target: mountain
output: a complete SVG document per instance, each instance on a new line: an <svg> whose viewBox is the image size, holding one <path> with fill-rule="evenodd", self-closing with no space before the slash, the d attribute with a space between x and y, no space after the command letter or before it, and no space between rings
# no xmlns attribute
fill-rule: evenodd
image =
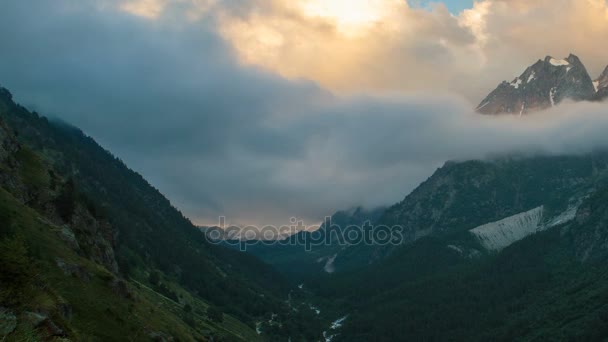
<svg viewBox="0 0 608 342"><path fill-rule="evenodd" d="M15 103L9 90L0 88L0 314L1 322L0 339L27 340L66 338L77 340L180 340L184 341L207 340L248 341L285 339L308 340L320 338L320 331L307 329L298 324L311 310L295 310L285 301L291 288L284 278L270 266L249 255L208 243L204 235L159 192L144 179L78 129L65 123L50 120ZM318 322L315 315L308 322Z"/></svg>
<svg viewBox="0 0 608 342"><path fill-rule="evenodd" d="M348 210L342 210L335 213L323 222L318 230L313 232L301 231L283 240L271 242L250 241L246 244L247 252L253 254L274 267L293 281L300 283L306 279L314 278L324 274L332 273L336 270L333 263L337 255L350 247L344 238L349 229L362 229L366 223L374 225L387 208L381 207L373 209L368 209L360 207L356 207ZM357 260L353 258L349 268L358 268ZM240 246L238 242L232 241L231 245Z"/></svg>
<svg viewBox="0 0 608 342"><path fill-rule="evenodd" d="M573 220L545 231L537 233L517 242L496 254L470 260L459 257L457 251L450 252L438 239L425 239L401 251L374 269L369 268L354 278L346 279L350 285L349 297L336 299L352 305L342 312L350 314L335 341L365 340L373 337L374 341L443 340L469 341L556 340L573 340L582 341L603 340L608 334L607 326L608 272L606 265L608 251L604 245L608 231L606 227L606 196L608 188L603 186L583 204L580 211ZM334 279L336 289L344 289L343 279ZM331 285L325 283L322 288L335 295ZM363 288L382 288L382 291L359 291ZM365 280L365 286L351 285Z"/></svg>
<svg viewBox="0 0 608 342"><path fill-rule="evenodd" d="M247 247L247 251L270 263L290 279L299 282L318 278L324 274L339 274L382 265L386 259L425 238L445 239L442 249L450 244L452 250L464 256L481 256L502 249L536 232L553 227L555 223L571 219L582 201L595 187L599 179L608 174L608 153L597 153L581 156L540 156L534 157L516 156L497 158L493 160L476 160L461 162L448 162L400 202L390 207L369 211L360 209L337 212L331 219L334 234L347 231L346 227L354 225L362 228L367 220L372 226L399 227L401 239L396 243L381 244L359 243L353 244L339 243L334 236L325 243L306 248L305 240L319 241L333 231L325 223L318 232L302 232L276 244L253 243Z"/></svg>
<svg viewBox="0 0 608 342"><path fill-rule="evenodd" d="M378 224L401 225L411 232L405 243L397 246L356 246L334 259L339 270L339 259L347 259L353 255L371 255L370 264L361 263L360 268L311 281L305 284L322 298L331 299L337 306L334 310L347 318L332 341L372 340L379 341L440 340L596 340L607 335L608 306L604 304L608 296L607 200L608 188L608 153L596 153L582 156L569 156L502 158L497 160L448 163L399 203L390 208L377 220Z"/></svg>
<svg viewBox="0 0 608 342"><path fill-rule="evenodd" d="M579 101L590 100L603 100L608 76L605 71L599 79L593 82L584 65L577 56L570 54L566 59L558 59L548 56L543 60L539 60L534 64L526 69L521 75L510 82L504 81L482 101L476 109L481 114L507 114L522 115L552 107L559 104L565 100Z"/></svg>

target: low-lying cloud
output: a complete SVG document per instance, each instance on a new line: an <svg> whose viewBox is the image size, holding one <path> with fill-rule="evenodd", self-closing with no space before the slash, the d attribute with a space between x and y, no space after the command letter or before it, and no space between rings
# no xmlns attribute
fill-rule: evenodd
<svg viewBox="0 0 608 342"><path fill-rule="evenodd" d="M184 13L184 1L176 1L161 13L149 12L156 19L124 12L119 1L93 1L87 2L35 0L27 2L3 2L0 6L0 83L10 89L19 101L42 114L59 117L80 127L144 175L194 221L203 224L214 224L219 216L226 216L231 224L286 224L292 216L314 223L336 210L358 205L375 206L397 202L446 161L486 157L506 153L583 153L608 145L608 105L586 103L568 104L528 117L487 117L472 113L473 104L462 95L443 91L385 95L336 95L313 81L286 79L267 70L242 64L239 54L220 32L216 12ZM242 5L241 1L231 1L232 6Z"/></svg>

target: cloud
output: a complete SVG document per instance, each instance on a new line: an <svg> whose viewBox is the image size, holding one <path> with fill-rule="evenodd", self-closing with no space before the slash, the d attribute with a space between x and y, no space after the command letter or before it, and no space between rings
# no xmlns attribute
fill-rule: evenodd
<svg viewBox="0 0 608 342"><path fill-rule="evenodd" d="M567 104L540 114L520 119L511 117L489 118L472 113L472 103L459 92L449 91L453 76L465 72L470 73L457 87L466 88L475 76L474 67L453 71L466 64L478 64L478 60L463 62L457 59L465 55L477 56L512 35L496 33L495 18L488 17L512 7L522 16L535 11L524 2L492 2L484 15L476 16L480 3L469 13L456 18L440 7L432 11L408 8L408 24L417 29L404 37L399 30L394 38L402 44L385 46L366 36L344 38L326 18L308 18L292 6L279 6L276 1L167 1L155 15L126 9L123 1L76 2L69 0L33 0L29 2L3 2L0 6L0 83L12 90L18 100L46 115L58 116L80 127L144 175L194 221L212 225L221 214L233 223L258 224L285 224L292 215L314 224L335 210L362 204L369 206L395 203L447 160L477 158L514 151L542 153L581 153L606 144L605 133L608 126L605 104ZM284 31L286 43L279 44L282 55L295 57L284 65L306 66L306 59L326 72L369 82L365 69L356 69L361 65L378 66L379 74L403 78L413 88L422 83L418 92L364 93L337 95L313 77L285 78L272 69L244 63L241 48L235 37L227 37L226 29L254 32L258 21L275 16L281 29L291 22ZM336 55L316 54L307 44L313 42L320 44L321 52L330 51L332 45L351 49L353 60ZM442 85L429 93L424 84ZM385 27L371 26L374 32L387 32ZM363 44L343 45L343 38ZM399 70L401 56L408 66ZM327 43L316 35L326 32ZM290 34L303 34L298 41ZM498 61L487 67L498 69ZM487 35L482 45L480 32ZM502 69L495 78L509 72ZM383 85L384 77L373 81ZM315 25L304 28L312 19ZM437 72L428 71L439 64Z"/></svg>

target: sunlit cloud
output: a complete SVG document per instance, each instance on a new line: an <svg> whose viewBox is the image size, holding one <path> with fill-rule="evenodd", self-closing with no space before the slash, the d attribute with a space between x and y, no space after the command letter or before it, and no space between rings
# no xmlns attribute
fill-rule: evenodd
<svg viewBox="0 0 608 342"><path fill-rule="evenodd" d="M120 4L120 8L124 11L131 14L151 19L157 18L160 14L161 15L166 5L168 0L130 0Z"/></svg>

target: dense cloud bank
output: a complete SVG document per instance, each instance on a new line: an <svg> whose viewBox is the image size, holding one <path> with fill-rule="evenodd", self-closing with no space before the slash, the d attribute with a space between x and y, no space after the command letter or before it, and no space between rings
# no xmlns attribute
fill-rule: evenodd
<svg viewBox="0 0 608 342"><path fill-rule="evenodd" d="M608 109L605 104L569 104L529 117L483 117L472 112L473 105L462 95L450 95L449 89L390 95L336 95L314 81L286 79L270 71L242 63L238 49L227 40L220 26L228 11L246 16L250 10L243 1L227 1L225 6L194 13L188 1L174 1L153 18L126 13L118 1L31 0L3 2L0 6L0 84L12 90L18 100L46 115L59 117L80 127L144 175L193 220L203 224L213 224L220 215L228 216L229 223L285 225L292 215L314 223L336 210L362 204L369 206L388 204L398 201L446 161L486 157L506 153L582 153L608 145Z"/></svg>

